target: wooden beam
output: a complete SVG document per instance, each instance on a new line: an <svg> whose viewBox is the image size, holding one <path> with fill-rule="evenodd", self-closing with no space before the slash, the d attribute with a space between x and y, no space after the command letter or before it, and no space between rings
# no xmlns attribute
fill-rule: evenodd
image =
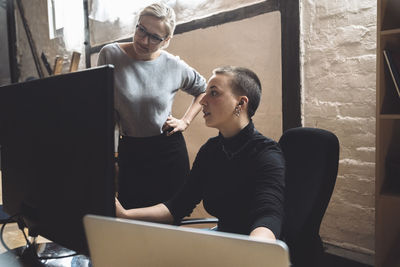
<svg viewBox="0 0 400 267"><path fill-rule="evenodd" d="M302 126L301 115L301 92L300 69L300 17L299 0L291 1L293 0L280 0L281 22L282 32L281 30L282 46L282 107L283 127L283 131L292 128Z"/></svg>
<svg viewBox="0 0 400 267"><path fill-rule="evenodd" d="M17 4L20 14L23 25L27 36L29 45L31 50L34 61L39 77L39 78L43 78L44 76L42 68L40 62L35 43L27 21L25 15L24 9L21 0L16 0Z"/></svg>

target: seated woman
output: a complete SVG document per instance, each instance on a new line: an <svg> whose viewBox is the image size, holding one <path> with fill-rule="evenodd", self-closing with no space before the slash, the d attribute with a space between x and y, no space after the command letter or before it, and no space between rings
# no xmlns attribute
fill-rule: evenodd
<svg viewBox="0 0 400 267"><path fill-rule="evenodd" d="M248 69L240 67L222 67L214 70L207 86L206 94L200 102L203 108L205 122L208 127L213 127L219 130L219 135L210 139L200 149L195 160L188 180L183 188L169 201L149 207L125 210L116 199L116 217L164 223L171 223L178 222L184 217L190 215L197 204L202 200L205 208L210 214L218 218L218 230L221 231L248 235L260 238L274 239L279 237L283 213L284 183L285 165L282 153L277 143L259 133L255 128L251 119L259 105L261 94L261 84L256 74Z"/></svg>

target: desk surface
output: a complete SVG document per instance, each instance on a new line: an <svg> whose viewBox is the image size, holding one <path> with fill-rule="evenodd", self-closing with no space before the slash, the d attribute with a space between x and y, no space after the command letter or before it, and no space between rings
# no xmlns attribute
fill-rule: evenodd
<svg viewBox="0 0 400 267"><path fill-rule="evenodd" d="M20 256L25 248L26 242L21 230L18 227L16 223L10 223L4 228L3 239L6 244L12 250L7 252L6 248L0 244L0 266L15 267L35 267L43 265L44 266L71 267L82 267L91 266L89 258L83 255L77 255L60 259L55 259L43 260L39 262L41 264L34 264L35 261L32 259L24 261ZM72 255L74 252L49 241L49 240L40 236L37 239L39 254L43 256L66 255Z"/></svg>

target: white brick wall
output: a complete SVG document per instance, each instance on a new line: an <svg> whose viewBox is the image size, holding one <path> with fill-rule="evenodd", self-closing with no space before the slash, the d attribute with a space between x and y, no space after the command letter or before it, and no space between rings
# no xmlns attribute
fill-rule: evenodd
<svg viewBox="0 0 400 267"><path fill-rule="evenodd" d="M373 254L374 248L374 191L375 169L375 93L376 79L375 75L376 63L376 0L336 0L332 1L324 0L301 0L301 46L303 102L303 122L305 126L324 128L333 132L338 136L341 145L339 173L334 193L322 225L321 232L324 241L362 253Z"/></svg>

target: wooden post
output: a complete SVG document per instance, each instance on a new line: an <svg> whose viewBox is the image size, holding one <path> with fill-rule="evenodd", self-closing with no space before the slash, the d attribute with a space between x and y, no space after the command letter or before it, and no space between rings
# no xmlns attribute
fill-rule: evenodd
<svg viewBox="0 0 400 267"><path fill-rule="evenodd" d="M53 70L53 75L56 75L61 74L62 70L63 61L63 57L59 56L56 56L54 65Z"/></svg>
<svg viewBox="0 0 400 267"><path fill-rule="evenodd" d="M78 52L73 52L71 59L70 68L69 67L69 72L76 72L74 71L78 70L79 63L80 59L80 55L82 55Z"/></svg>

